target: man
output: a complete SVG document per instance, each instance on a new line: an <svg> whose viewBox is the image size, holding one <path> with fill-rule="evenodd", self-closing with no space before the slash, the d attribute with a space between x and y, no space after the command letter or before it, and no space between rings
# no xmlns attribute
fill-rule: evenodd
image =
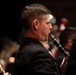
<svg viewBox="0 0 76 75"><path fill-rule="evenodd" d="M76 64L76 57L75 59L76 55L76 28L74 27L69 27L61 33L60 37L60 41L62 45L70 54L70 56L68 58L68 63L65 71L65 75L76 75L76 66L75 68ZM62 36L66 35L65 36L65 37ZM63 37L63 38L62 39L62 37Z"/></svg>
<svg viewBox="0 0 76 75"><path fill-rule="evenodd" d="M52 27L51 22L51 14L49 10L44 6L40 4L30 4L32 5L25 6L23 10L21 15L21 19L24 29L25 33L24 36L24 40L19 50L16 55L14 64L15 66L15 68L17 75L61 75L61 71L53 57L50 55L48 51L43 44L43 42L48 41L49 33L50 35Z"/></svg>
<svg viewBox="0 0 76 75"><path fill-rule="evenodd" d="M66 28L66 29L62 31L59 37L60 41L60 44L68 51L71 49L75 38L76 38L76 30L69 27ZM65 36L65 37L64 38L64 36Z"/></svg>
<svg viewBox="0 0 76 75"><path fill-rule="evenodd" d="M68 27L62 31L59 36L59 40L61 45L63 46L65 50L69 52L71 56L71 53L74 41L76 38L76 29L73 29L73 27ZM61 64L61 63L64 57L60 51L58 51L56 58L57 61L60 66ZM67 57L68 60L69 60L70 57ZM69 61L67 61L67 65L68 65ZM65 68L65 72L67 67L67 66ZM70 74L65 74L68 75Z"/></svg>

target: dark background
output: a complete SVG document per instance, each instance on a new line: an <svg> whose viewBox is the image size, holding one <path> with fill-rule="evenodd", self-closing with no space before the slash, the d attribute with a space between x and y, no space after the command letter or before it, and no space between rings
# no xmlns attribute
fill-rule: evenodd
<svg viewBox="0 0 76 75"><path fill-rule="evenodd" d="M45 5L50 11L51 9L52 14L55 16L57 21L56 23L59 27L61 20L61 18L67 18L68 20L68 26L71 26L76 27L76 9L75 11L76 7L76 0L0 0L0 5L1 5L0 9L1 7L0 12L0 37L5 36L9 37L13 40L18 41L18 39L20 32L22 28L21 23L20 25L19 20L22 8L26 5L28 5L34 3L39 3Z"/></svg>

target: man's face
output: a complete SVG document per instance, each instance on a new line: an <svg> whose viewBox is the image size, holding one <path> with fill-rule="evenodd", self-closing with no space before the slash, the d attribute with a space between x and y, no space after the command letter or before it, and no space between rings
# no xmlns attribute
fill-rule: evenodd
<svg viewBox="0 0 76 75"><path fill-rule="evenodd" d="M39 22L40 24L38 30L39 28L39 32L42 39L44 41L48 40L49 35L51 32L52 25L51 24L51 19L50 14L46 14L48 15L43 15L41 20Z"/></svg>

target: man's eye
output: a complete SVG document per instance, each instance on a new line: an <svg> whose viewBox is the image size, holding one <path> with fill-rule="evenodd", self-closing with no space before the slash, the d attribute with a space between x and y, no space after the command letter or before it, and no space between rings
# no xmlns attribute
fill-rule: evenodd
<svg viewBox="0 0 76 75"><path fill-rule="evenodd" d="M52 23L51 22L47 22L48 25Z"/></svg>

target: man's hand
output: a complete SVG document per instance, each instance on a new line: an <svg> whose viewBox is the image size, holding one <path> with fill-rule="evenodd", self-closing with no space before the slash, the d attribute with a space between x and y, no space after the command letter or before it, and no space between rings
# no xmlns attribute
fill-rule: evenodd
<svg viewBox="0 0 76 75"><path fill-rule="evenodd" d="M10 74L8 73L10 72L5 72L4 68L3 70L1 63L0 65L0 75L12 75Z"/></svg>
<svg viewBox="0 0 76 75"><path fill-rule="evenodd" d="M68 57L64 57L60 66L61 70L64 71L66 70Z"/></svg>

